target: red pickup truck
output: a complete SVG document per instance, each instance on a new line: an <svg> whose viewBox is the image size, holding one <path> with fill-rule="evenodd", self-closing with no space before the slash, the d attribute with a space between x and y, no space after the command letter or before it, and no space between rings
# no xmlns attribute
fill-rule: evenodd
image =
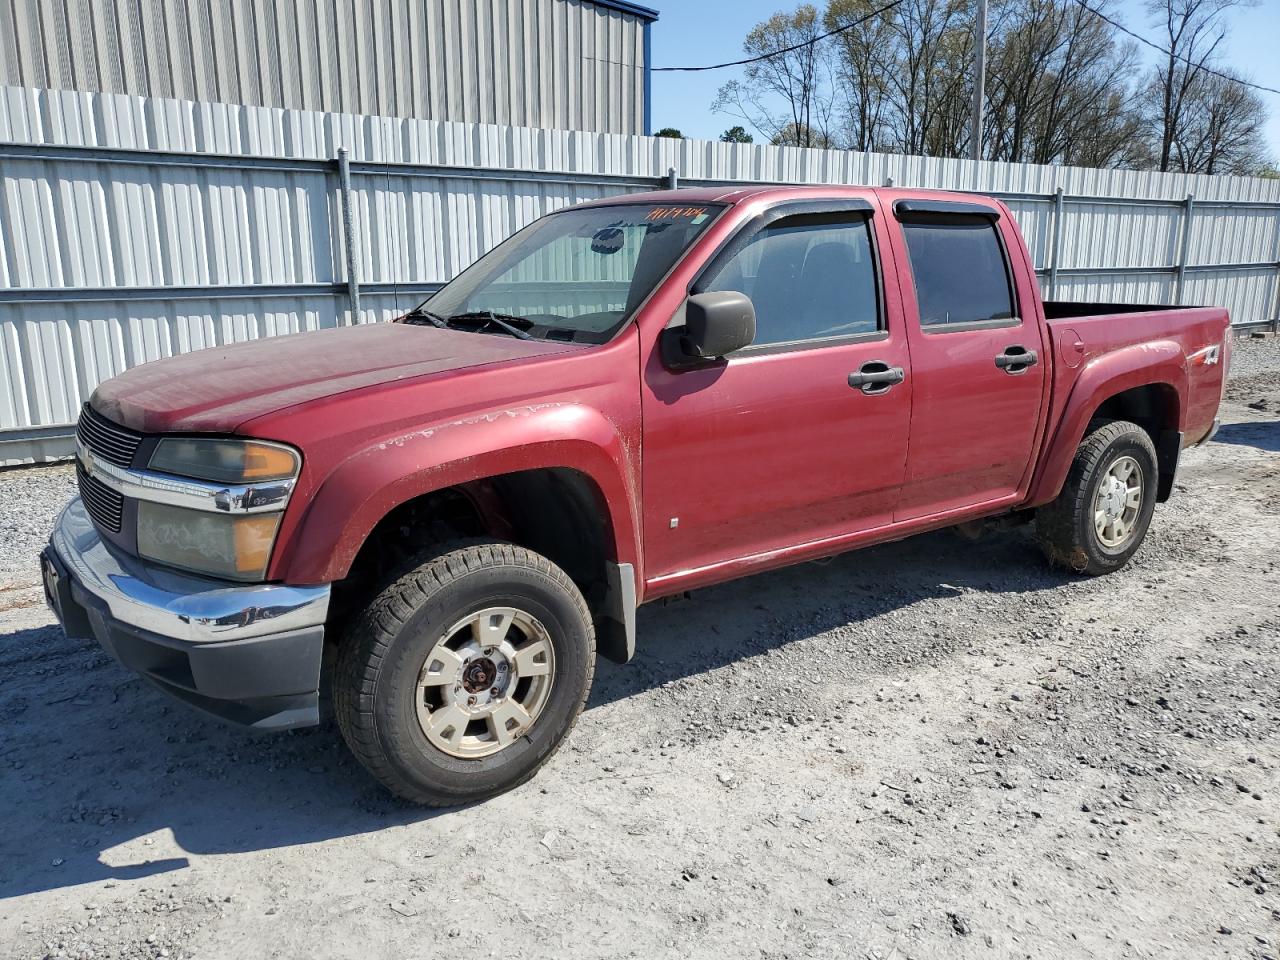
<svg viewBox="0 0 1280 960"><path fill-rule="evenodd" d="M704 585L991 516L1032 522L1050 560L1085 575L1120 568L1141 544L1156 504L1170 497L1181 451L1214 432L1231 342L1225 309L1042 302L1032 262L1008 209L998 201L962 194L823 186L685 190L623 196L557 211L519 231L399 320L240 344L149 363L99 386L78 421L78 497L61 514L42 562L49 602L70 636L92 638L177 699L258 729L316 724L324 686L348 745L369 771L399 796L434 805L489 796L530 778L568 733L589 693L597 653L624 662L634 654L636 605Z"/></svg>

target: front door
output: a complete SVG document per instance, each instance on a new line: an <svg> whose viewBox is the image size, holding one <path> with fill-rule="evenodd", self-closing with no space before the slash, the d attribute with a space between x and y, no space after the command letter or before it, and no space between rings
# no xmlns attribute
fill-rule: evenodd
<svg viewBox="0 0 1280 960"><path fill-rule="evenodd" d="M668 370L655 346L645 366L643 479L645 568L649 582L889 523L904 475L911 407L911 383L907 345L896 296L886 299L877 254L888 241L869 204L859 209L774 215L734 240L695 284L694 291L737 290L752 298L758 322L755 344L722 362L685 371Z"/></svg>
<svg viewBox="0 0 1280 960"><path fill-rule="evenodd" d="M1035 292L1029 283L1019 290L1010 266L1009 252L1023 250L1015 235L1005 236L1001 230L1017 230L1011 223L999 219L1000 210L967 203L898 202L894 209L901 226L899 254L911 267L902 274L909 288L903 295L912 363L914 405L906 481L894 519L901 521L972 506L1019 499L1026 483L1040 425L1048 364L1039 319L1034 310ZM1018 273L1030 276L1030 266Z"/></svg>

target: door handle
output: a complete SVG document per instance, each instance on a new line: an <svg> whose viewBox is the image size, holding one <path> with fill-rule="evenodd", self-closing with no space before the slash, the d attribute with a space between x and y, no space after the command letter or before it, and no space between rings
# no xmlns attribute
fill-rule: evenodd
<svg viewBox="0 0 1280 960"><path fill-rule="evenodd" d="M1023 373L1038 362L1037 353L1020 345L1014 345L1006 348L1004 352L994 358L995 365L1008 374L1015 375Z"/></svg>
<svg viewBox="0 0 1280 960"><path fill-rule="evenodd" d="M886 392L894 385L901 383L906 379L903 367L893 367L882 361L875 360L864 363L857 372L848 374L848 386L862 390L863 394L874 395Z"/></svg>

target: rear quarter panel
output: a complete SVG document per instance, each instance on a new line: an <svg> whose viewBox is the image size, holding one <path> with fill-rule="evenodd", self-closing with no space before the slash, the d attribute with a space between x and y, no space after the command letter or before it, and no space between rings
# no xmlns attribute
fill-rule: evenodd
<svg viewBox="0 0 1280 960"><path fill-rule="evenodd" d="M1191 307L1130 313L1100 314L1051 320L1047 323L1053 347L1053 373L1050 402L1050 432L1038 463L1028 505L1035 506L1052 500L1059 492L1077 448L1095 411L1108 399L1128 389L1153 384L1165 384L1177 398L1176 407L1169 411L1165 428L1182 431L1186 445L1198 442L1210 431L1220 403L1225 375L1225 348L1214 363L1211 348L1222 345L1230 332L1226 309L1215 307Z"/></svg>

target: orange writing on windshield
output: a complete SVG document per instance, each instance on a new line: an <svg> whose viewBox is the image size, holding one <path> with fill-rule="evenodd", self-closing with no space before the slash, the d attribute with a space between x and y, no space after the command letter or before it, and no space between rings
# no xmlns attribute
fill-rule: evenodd
<svg viewBox="0 0 1280 960"><path fill-rule="evenodd" d="M661 207L651 210L645 218L650 221L672 219L693 219L706 213L706 208L698 207Z"/></svg>

